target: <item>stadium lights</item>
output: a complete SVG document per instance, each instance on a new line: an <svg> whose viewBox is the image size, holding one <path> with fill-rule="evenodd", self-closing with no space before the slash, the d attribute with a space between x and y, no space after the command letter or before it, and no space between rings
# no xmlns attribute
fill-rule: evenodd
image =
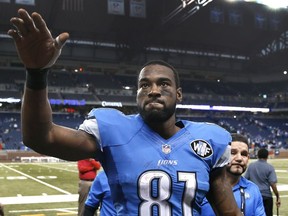
<svg viewBox="0 0 288 216"><path fill-rule="evenodd" d="M130 90L134 88L133 86L122 86L122 88L126 90Z"/></svg>
<svg viewBox="0 0 288 216"><path fill-rule="evenodd" d="M266 113L270 112L270 110L269 108L265 108L247 107L243 107L225 106L219 106L201 105L189 105L177 104L176 108L185 109L203 110L220 111L238 111L255 112L259 112Z"/></svg>
<svg viewBox="0 0 288 216"><path fill-rule="evenodd" d="M267 113L271 110L268 108L263 108L247 107L241 107L225 106L212 106L212 110L225 111L241 111L256 112L260 112Z"/></svg>
<svg viewBox="0 0 288 216"><path fill-rule="evenodd" d="M21 99L9 98L8 98L0 98L0 102L7 103L18 103L22 100Z"/></svg>
<svg viewBox="0 0 288 216"><path fill-rule="evenodd" d="M184 109L188 109L203 110L211 110L211 106L209 105L188 105L178 104L177 103L176 108Z"/></svg>

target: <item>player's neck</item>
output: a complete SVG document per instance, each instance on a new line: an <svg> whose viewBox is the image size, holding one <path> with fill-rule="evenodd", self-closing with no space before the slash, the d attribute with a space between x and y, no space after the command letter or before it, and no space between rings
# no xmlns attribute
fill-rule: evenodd
<svg viewBox="0 0 288 216"><path fill-rule="evenodd" d="M165 139L169 139L170 138L180 130L181 128L175 125L175 117L173 118L171 118L165 122L159 123L147 123L151 129L152 129L162 137Z"/></svg>

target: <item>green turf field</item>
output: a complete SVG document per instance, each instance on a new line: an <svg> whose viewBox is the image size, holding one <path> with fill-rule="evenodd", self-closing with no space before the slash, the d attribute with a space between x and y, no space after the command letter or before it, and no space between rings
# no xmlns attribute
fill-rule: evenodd
<svg viewBox="0 0 288 216"><path fill-rule="evenodd" d="M281 206L279 209L279 215L284 216L288 216L288 159L269 159L268 162L274 166L278 179L278 184L277 184L279 192L280 192L281 200ZM275 216L276 214L276 209L275 205L273 206L274 210L273 212ZM250 162L253 162L255 160L250 160ZM274 203L275 201L276 200L274 196Z"/></svg>
<svg viewBox="0 0 288 216"><path fill-rule="evenodd" d="M26 216L31 215L35 216L70 215L77 215L77 205L78 177L77 164L71 162L63 163L5 163L0 165L0 200L4 205L5 215L10 216Z"/></svg>
<svg viewBox="0 0 288 216"><path fill-rule="evenodd" d="M62 163L0 163L0 202L4 204L5 216L50 216L77 215L77 207L78 173L76 163L70 162L66 162ZM287 173L288 167L288 159L274 159L269 161L276 168L279 183L278 186L281 196L282 205L279 211L281 216L288 215L288 177Z"/></svg>

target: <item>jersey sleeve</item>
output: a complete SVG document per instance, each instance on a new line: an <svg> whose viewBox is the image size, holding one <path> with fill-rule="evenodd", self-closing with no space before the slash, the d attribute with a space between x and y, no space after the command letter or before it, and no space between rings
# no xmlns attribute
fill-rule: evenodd
<svg viewBox="0 0 288 216"><path fill-rule="evenodd" d="M219 159L215 164L213 167L213 168L217 168L222 167L228 164L231 160L231 147L232 146L228 145L225 150L221 157Z"/></svg>
<svg viewBox="0 0 288 216"><path fill-rule="evenodd" d="M202 123L206 126L201 130L205 131L203 133L208 141L211 145L213 152L211 159L211 161L208 157L206 161L211 165L209 166L213 169L223 167L229 163L231 158L231 146L230 146L232 139L230 133L225 129L216 124L208 123Z"/></svg>
<svg viewBox="0 0 288 216"><path fill-rule="evenodd" d="M190 133L192 142L192 148L196 155L201 157L202 159L207 165L211 169L225 166L227 164L230 162L231 149L230 144L232 139L230 134L228 131L216 124L203 122L196 122L182 121L187 129Z"/></svg>
<svg viewBox="0 0 288 216"><path fill-rule="evenodd" d="M98 141L98 142L100 141L99 138L99 133L98 124L95 118L92 118L84 120L84 122L79 126L79 130L82 130L89 134L94 136Z"/></svg>
<svg viewBox="0 0 288 216"><path fill-rule="evenodd" d="M95 119L93 124L97 123L97 129L95 125L91 126L87 125L89 127L93 134L97 139L102 148L103 149L108 146L110 147L120 145L129 142L137 133L143 125L143 120L137 115L126 115L118 110L109 108L99 108L93 109L90 113L90 118ZM84 127L80 127L81 129ZM89 129L88 132L89 134Z"/></svg>

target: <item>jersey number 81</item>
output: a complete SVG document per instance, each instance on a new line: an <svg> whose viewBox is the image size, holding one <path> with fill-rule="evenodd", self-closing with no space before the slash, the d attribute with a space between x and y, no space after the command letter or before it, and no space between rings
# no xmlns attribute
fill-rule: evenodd
<svg viewBox="0 0 288 216"><path fill-rule="evenodd" d="M172 207L169 201L172 193L172 180L170 176L166 172L157 170L149 171L142 174L139 178L138 184L139 192L139 196L142 201L139 207L139 216L149 216L153 215L152 208L153 210L153 206L157 206L158 211L158 216L172 216ZM183 194L182 199L182 216L192 216L192 202L194 198L195 194L196 186L196 180L195 173L183 172L178 172L177 177L178 182L184 182ZM157 196L155 196L155 191L153 191L153 183L157 182Z"/></svg>

